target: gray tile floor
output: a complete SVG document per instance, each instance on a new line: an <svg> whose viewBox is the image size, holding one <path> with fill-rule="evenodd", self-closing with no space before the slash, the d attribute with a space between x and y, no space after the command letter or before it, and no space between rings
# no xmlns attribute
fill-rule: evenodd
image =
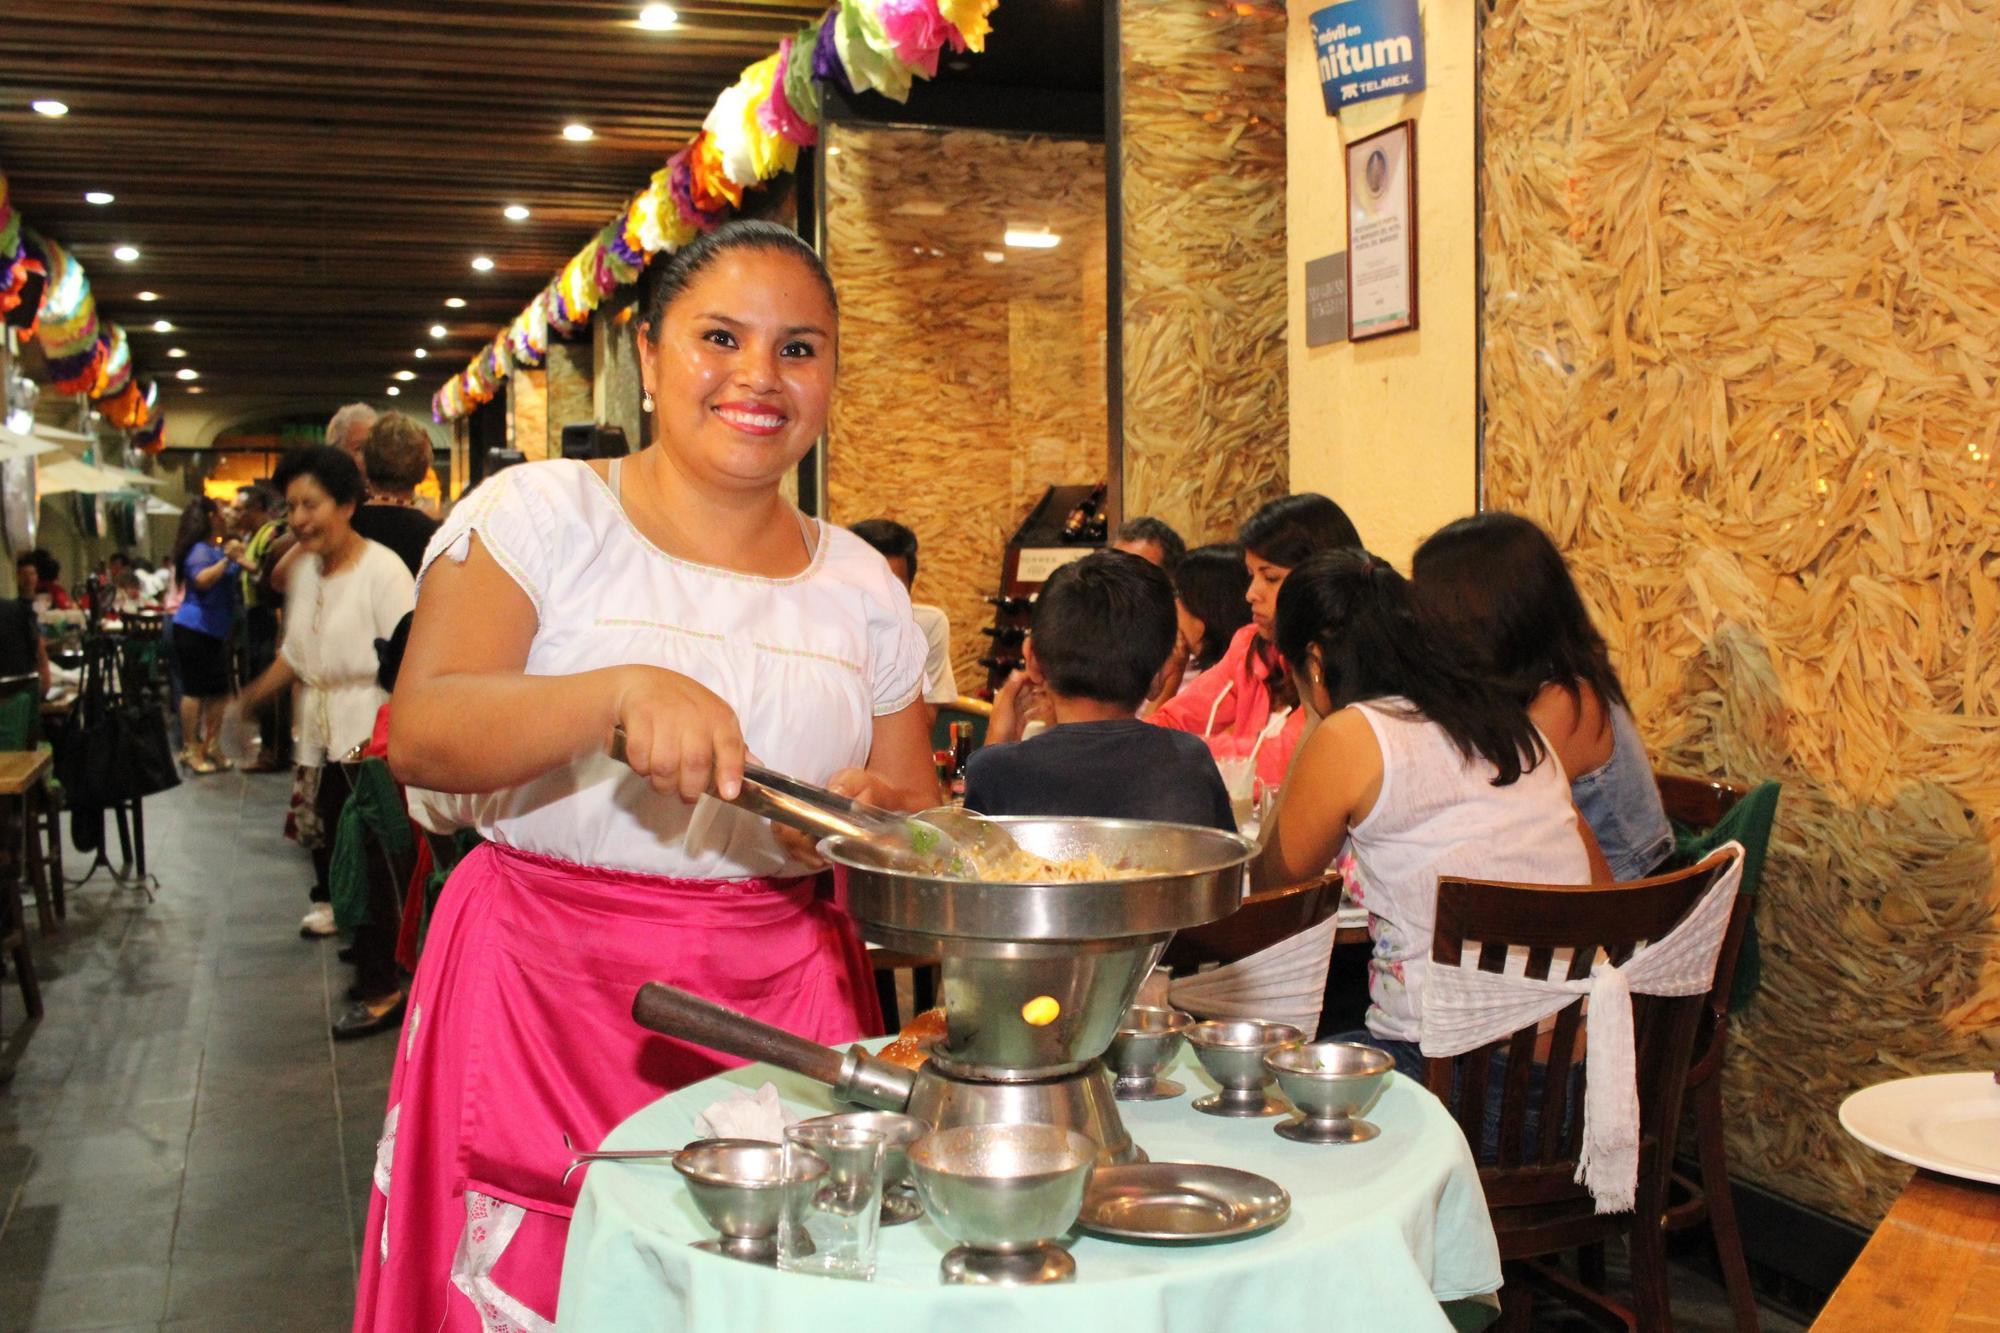
<svg viewBox="0 0 2000 1333"><path fill-rule="evenodd" d="M195 779L147 804L150 864L161 884L156 903L99 875L70 893L68 926L60 937L34 940L48 1015L28 1027L11 977L0 997L0 1062L19 1060L13 1084L0 1089L0 1333L32 1329L339 1330L350 1322L358 1241L394 1045L388 1036L334 1045L327 1028L351 977L331 944L298 938L311 872L303 853L280 836L289 779L232 775ZM73 874L86 859L66 851Z"/></svg>
<svg viewBox="0 0 2000 1333"><path fill-rule="evenodd" d="M230 775L195 779L147 804L150 860L161 886L156 903L99 875L71 893L66 931L35 942L48 1016L28 1027L11 977L0 995L0 1062L19 1061L13 1084L0 1089L0 1330L178 1330L334 1333L350 1324L357 1248L394 1046L386 1036L335 1045L327 1029L351 976L330 942L303 942L296 933L311 874L303 854L280 836L289 779ZM1682 1333L1721 1333L1732 1326L1719 1287L1676 1268L1675 1315ZM1551 1312L1537 1327L1560 1331L1578 1326ZM1767 1312L1765 1328L1784 1333L1800 1325Z"/></svg>

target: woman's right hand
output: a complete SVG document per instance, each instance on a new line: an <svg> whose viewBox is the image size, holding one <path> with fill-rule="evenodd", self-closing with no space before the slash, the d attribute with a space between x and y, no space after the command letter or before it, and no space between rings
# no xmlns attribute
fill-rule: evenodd
<svg viewBox="0 0 2000 1333"><path fill-rule="evenodd" d="M613 712L613 724L623 731L626 763L661 793L676 794L691 805L711 788L727 800L740 794L746 748L738 719L727 703L690 677L652 666L622 667Z"/></svg>

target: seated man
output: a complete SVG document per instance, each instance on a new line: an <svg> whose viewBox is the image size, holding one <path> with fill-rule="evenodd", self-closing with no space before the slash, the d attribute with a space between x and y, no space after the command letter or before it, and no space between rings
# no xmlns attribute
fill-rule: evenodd
<svg viewBox="0 0 2000 1333"><path fill-rule="evenodd" d="M937 606L912 602L913 616L927 643L924 700L934 713L937 708L954 703L959 698L950 652L950 625L946 613ZM850 530L879 552L908 591L913 591L918 565L918 539L911 529L891 519L868 519L851 525Z"/></svg>
<svg viewBox="0 0 2000 1333"><path fill-rule="evenodd" d="M1143 723L1135 717L1168 659L1177 631L1172 585L1162 569L1135 555L1105 550L1071 563L1054 573L1039 592L1024 653L1027 684L1047 694L1057 725L1026 741L1012 741L1016 728L1011 707L997 707L988 746L973 755L967 770L965 807L981 814L1116 817L1204 825L1235 832L1230 799L1207 746L1199 737Z"/></svg>

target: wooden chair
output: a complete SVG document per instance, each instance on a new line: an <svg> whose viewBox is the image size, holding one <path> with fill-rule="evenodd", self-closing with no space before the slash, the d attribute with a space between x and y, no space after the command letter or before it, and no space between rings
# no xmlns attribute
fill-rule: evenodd
<svg viewBox="0 0 2000 1333"><path fill-rule="evenodd" d="M1573 1059L1583 1022L1582 997L1558 1012L1550 1039L1533 1134L1528 1133L1530 1087L1539 1035L1534 1025L1461 1055L1426 1061L1426 1085L1450 1108L1471 1143L1484 1146L1488 1087L1496 1055L1505 1060L1497 1138L1479 1172L1504 1263L1514 1270L1502 1293L1502 1327L1526 1329L1533 1300L1525 1280L1648 1333L1671 1328L1662 1220L1689 1061L1706 998L1634 995L1631 999L1641 1124L1636 1207L1628 1213L1598 1214L1590 1192L1575 1181L1583 1131L1583 1080ZM1629 959L1638 945L1668 934L1732 862L1733 855L1718 854L1689 869L1643 880L1600 886L1540 886L1440 878L1432 957L1435 966L1456 968L1470 948L1481 971L1502 972L1512 950L1526 949L1526 975L1543 979L1555 974L1557 951L1569 952L1561 978L1586 979L1600 951L1616 965ZM1539 1259L1600 1243L1621 1233L1629 1237L1635 1309L1626 1309Z"/></svg>
<svg viewBox="0 0 2000 1333"><path fill-rule="evenodd" d="M886 1033L896 1033L907 1019L900 1014L897 989L897 973L911 971L913 1011L909 1019L935 1006L941 961L935 956L877 947L868 949L869 961L873 970Z"/></svg>
<svg viewBox="0 0 2000 1333"><path fill-rule="evenodd" d="M26 807L29 794L39 786L51 763L49 754L39 751L0 752L0 828L8 842L0 852L0 950L9 954L29 1018L39 1018L44 1012L32 952L29 946L20 886L24 867L32 877L39 874L39 861L25 855L31 835ZM44 934L52 927L48 915L47 884L36 882L36 896L42 911Z"/></svg>
<svg viewBox="0 0 2000 1333"><path fill-rule="evenodd" d="M1746 884L1738 897L1697 1036L1685 1093L1693 1111L1700 1183L1677 1171L1672 1178L1674 1193L1663 1220L1670 1233L1709 1222L1737 1333L1759 1333L1759 1316L1736 1217L1728 1171L1720 1074L1727 1053L1733 982L1755 900L1754 885ZM1673 821L1697 832L1711 829L1750 792L1750 787L1730 782L1659 773L1654 774L1667 815Z"/></svg>
<svg viewBox="0 0 2000 1333"><path fill-rule="evenodd" d="M1225 964L1239 960L1323 922L1338 910L1341 899L1342 877L1331 872L1318 878L1249 895L1234 913L1208 924L1178 931L1161 960L1177 974L1190 973L1207 964Z"/></svg>

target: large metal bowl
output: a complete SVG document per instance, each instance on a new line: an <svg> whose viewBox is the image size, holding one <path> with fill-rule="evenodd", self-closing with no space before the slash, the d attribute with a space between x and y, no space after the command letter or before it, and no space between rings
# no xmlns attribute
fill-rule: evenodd
<svg viewBox="0 0 2000 1333"><path fill-rule="evenodd" d="M1217 920L1239 907L1250 844L1236 834L1191 825L1085 818L1006 818L998 820L1024 849L1046 859L1071 860L1096 855L1120 877L1092 881L1026 884L929 877L895 868L879 851L856 838L828 838L819 847L840 874L848 907L867 938L890 947L939 956L948 1035L931 1055L940 1070L981 1079L1028 1080L1057 1077L1081 1069L1106 1050L1138 988L1176 930Z"/></svg>

